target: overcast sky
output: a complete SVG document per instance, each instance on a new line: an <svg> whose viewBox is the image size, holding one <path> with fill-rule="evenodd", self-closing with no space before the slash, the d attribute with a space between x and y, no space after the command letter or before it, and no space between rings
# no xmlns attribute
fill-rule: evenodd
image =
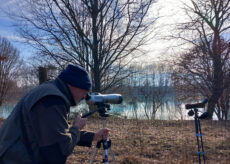
<svg viewBox="0 0 230 164"><path fill-rule="evenodd" d="M160 30L158 30L158 34L157 38L151 41L150 45L143 48L147 51L149 51L148 55L151 60L151 61L155 60L159 60L157 58L161 56L168 56L171 52L172 54L172 50L171 48L169 52L167 49L173 42L165 41L160 39L161 37L169 32L172 32L172 29L168 27L168 24L174 24L177 22L183 21L183 14L181 9L180 8L182 5L181 0L158 0L158 4L154 4L155 7L152 12L154 12L156 7L157 8L161 8L160 13L161 16L163 16L159 21L158 26L161 26ZM2 11L4 10L8 11L9 9L12 13L12 11L16 13L23 9L20 7L24 1L22 0L0 0L0 34L1 36L6 38L20 51L21 55L27 58L27 57L31 56L33 49L21 42L23 40L17 35L16 30L12 25L13 24L13 20L12 20L6 16L5 15Z"/></svg>

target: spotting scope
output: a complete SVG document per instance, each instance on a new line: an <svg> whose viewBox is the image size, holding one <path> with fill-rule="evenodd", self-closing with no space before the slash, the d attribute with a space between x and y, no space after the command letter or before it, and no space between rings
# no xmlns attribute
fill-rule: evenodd
<svg viewBox="0 0 230 164"><path fill-rule="evenodd" d="M204 108L206 103L208 102L208 99L205 99L203 102L194 104L186 104L185 107L186 109L199 108Z"/></svg>
<svg viewBox="0 0 230 164"><path fill-rule="evenodd" d="M94 93L90 93L92 94L87 94L86 98L85 98L88 104L89 103L94 103L92 104L101 103L117 104L121 104L123 100L122 96L119 94L106 94Z"/></svg>

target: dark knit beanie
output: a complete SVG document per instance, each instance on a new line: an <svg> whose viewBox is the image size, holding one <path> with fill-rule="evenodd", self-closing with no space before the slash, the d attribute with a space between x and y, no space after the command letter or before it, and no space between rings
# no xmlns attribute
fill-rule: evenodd
<svg viewBox="0 0 230 164"><path fill-rule="evenodd" d="M92 83L88 73L84 68L77 65L73 65L69 64L66 68L66 69L61 72L58 77L59 78L64 81L64 82L69 84L75 87L87 90L91 90L92 86Z"/></svg>

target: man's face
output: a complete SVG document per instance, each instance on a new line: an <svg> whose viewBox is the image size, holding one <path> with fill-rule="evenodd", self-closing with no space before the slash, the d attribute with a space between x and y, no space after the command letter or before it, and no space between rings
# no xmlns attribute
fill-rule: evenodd
<svg viewBox="0 0 230 164"><path fill-rule="evenodd" d="M76 103L77 105L81 100L85 99L88 92L87 90L75 87L68 84L69 87Z"/></svg>

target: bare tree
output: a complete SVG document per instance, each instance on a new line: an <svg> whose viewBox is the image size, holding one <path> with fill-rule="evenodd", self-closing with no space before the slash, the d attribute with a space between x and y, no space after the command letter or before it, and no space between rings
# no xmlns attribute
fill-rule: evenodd
<svg viewBox="0 0 230 164"><path fill-rule="evenodd" d="M141 114L142 118L144 116L146 119L151 120L155 119L156 113L159 109L161 107L168 101L169 101L170 87L170 78L172 77L168 77L169 72L168 74L167 68L163 65L158 63L154 63L150 65L144 65L138 64L136 63L131 69L132 75L126 79L123 85L124 85L122 89L123 94L127 102L133 107L135 116L139 113L139 118L140 116L140 108L142 108L143 109Z"/></svg>
<svg viewBox="0 0 230 164"><path fill-rule="evenodd" d="M0 106L1 106L5 99L9 90L10 90L10 87L13 87L12 83L16 77L18 71L22 62L19 57L19 53L11 44L7 39L0 37Z"/></svg>
<svg viewBox="0 0 230 164"><path fill-rule="evenodd" d="M188 51L189 52L185 53L178 59L173 63L177 65L175 72L173 74L173 78L174 88L177 94L176 95L177 100L184 102L189 101L198 101L202 97L209 97L212 95L213 87L213 76L214 78L213 72L214 68L213 67L212 60L209 55L204 52L202 46L200 46ZM223 118L219 117L222 112L226 111L226 105L219 105L227 103L227 98L230 95L228 91L230 86L226 85L223 90L223 92L217 104L215 113L216 113L219 119ZM224 83L230 81L229 72L230 59L228 53L226 54L222 53L223 73L223 77ZM222 45L225 50L225 52L230 51L226 47Z"/></svg>
<svg viewBox="0 0 230 164"><path fill-rule="evenodd" d="M144 107L145 115L147 119L152 120L156 118L156 114L159 109L160 108L166 103L169 101L170 87L170 82L171 80L169 76L170 73L165 66L166 65L160 64L156 64L148 65L144 67L145 75L145 80L143 84L143 87L139 90L142 95L142 100L144 103Z"/></svg>
<svg viewBox="0 0 230 164"><path fill-rule="evenodd" d="M124 71L126 65L135 57L134 54L140 54L139 48L146 43L152 31L155 22L158 18L154 18L152 13L148 15L148 12L154 1L155 0L141 0L139 1L133 0L59 0L26 0L26 12L16 16L14 15L20 22L19 30L22 37L39 51L40 54L48 58L49 60L53 60L62 67L68 63L78 64L86 68L92 74L93 86L93 90L98 92L106 90L127 76L127 74L122 74L119 72Z"/></svg>
<svg viewBox="0 0 230 164"><path fill-rule="evenodd" d="M182 57L181 62L176 61L179 65L180 68L184 69L184 71L177 74L179 75L181 80L186 81L182 86L184 86L186 90L193 90L201 95L205 95L209 98L208 111L212 116L214 112L216 104L223 93L224 89L228 88L230 82L228 77L230 76L229 68L228 64L229 60L229 40L225 36L230 30L230 0L223 1L215 0L191 0L192 6L186 6L185 10L188 17L188 21L177 26L180 32L178 36L174 37L178 39L181 39L191 44L192 48L184 54L187 57Z"/></svg>

